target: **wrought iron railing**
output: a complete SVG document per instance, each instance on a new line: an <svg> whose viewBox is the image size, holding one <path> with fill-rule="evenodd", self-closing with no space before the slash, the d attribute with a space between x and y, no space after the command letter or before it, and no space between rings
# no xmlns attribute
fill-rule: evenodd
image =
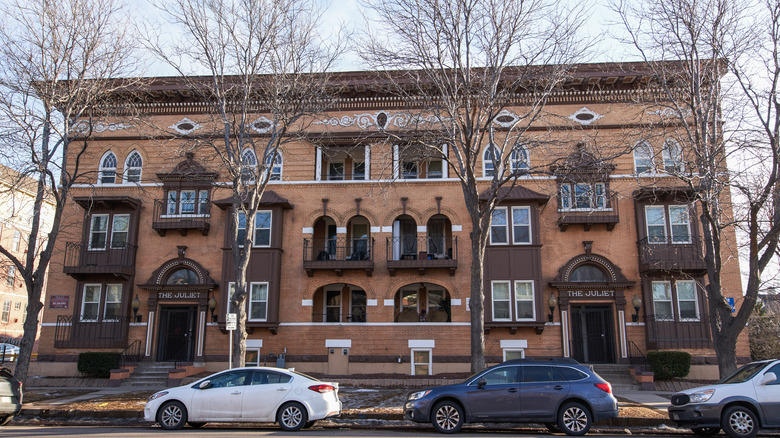
<svg viewBox="0 0 780 438"><path fill-rule="evenodd" d="M643 370L647 369L647 360L646 356L642 353L641 349L632 341L628 341L628 348L629 364L641 367Z"/></svg>
<svg viewBox="0 0 780 438"><path fill-rule="evenodd" d="M374 246L374 238L340 238L314 239L304 238L304 249L303 254L304 262L317 261L366 261L373 260Z"/></svg>
<svg viewBox="0 0 780 438"><path fill-rule="evenodd" d="M657 238L644 238L639 240L638 244L640 264L645 268L649 268L656 267L660 269L704 269L705 266L700 243L698 239L692 236L677 237L675 240L667 236L660 240Z"/></svg>
<svg viewBox="0 0 780 438"><path fill-rule="evenodd" d="M78 242L67 242L66 247L64 269L66 273L78 272L87 273L114 273L113 270L119 270L121 274L128 269L132 268L135 262L135 257L137 245L127 243L120 245L113 246L107 243L107 249L90 249L82 243Z"/></svg>
<svg viewBox="0 0 780 438"><path fill-rule="evenodd" d="M120 354L120 366L124 367L126 364L137 363L141 361L142 353L142 344L140 340L135 340L123 350Z"/></svg>
<svg viewBox="0 0 780 438"><path fill-rule="evenodd" d="M457 235L449 239L443 236L429 236L425 237L411 236L402 236L398 237L386 237L386 255L388 261L409 260L457 260Z"/></svg>
<svg viewBox="0 0 780 438"><path fill-rule="evenodd" d="M347 314L343 314L336 312L327 312L320 314L312 314L313 322L338 323L362 323L367 322L366 312L360 313Z"/></svg>
<svg viewBox="0 0 780 438"><path fill-rule="evenodd" d="M646 332L648 345L652 345L655 348L711 348L712 342L709 331L708 323L700 316L699 320L684 320L680 321L671 315L646 315Z"/></svg>
<svg viewBox="0 0 780 438"><path fill-rule="evenodd" d="M80 316L66 315L58 315L55 330L55 337L54 342L56 348L121 348L126 346L128 326L131 321L131 317L115 317L103 320L84 320Z"/></svg>

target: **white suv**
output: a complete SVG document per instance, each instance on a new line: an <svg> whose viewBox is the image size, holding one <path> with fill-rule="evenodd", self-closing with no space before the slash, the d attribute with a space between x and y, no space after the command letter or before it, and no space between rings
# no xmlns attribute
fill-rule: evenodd
<svg viewBox="0 0 780 438"><path fill-rule="evenodd" d="M678 426L690 428L696 434L702 436L711 436L717 434L722 428L731 438L754 438L761 428L780 428L780 364L780 360L766 360L747 364L731 375L714 384L690 389L674 394L671 400L672 404L668 409L669 416Z"/></svg>

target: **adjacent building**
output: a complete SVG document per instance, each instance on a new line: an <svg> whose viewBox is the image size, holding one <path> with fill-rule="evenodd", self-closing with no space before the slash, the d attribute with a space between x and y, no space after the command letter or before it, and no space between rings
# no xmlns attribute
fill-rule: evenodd
<svg viewBox="0 0 780 438"><path fill-rule="evenodd" d="M666 349L691 351L695 366L714 363L704 287L706 281L697 213L690 194L668 173L685 165L685 145L675 138L673 120L651 102L654 95L640 64L590 64L577 66L570 80L549 100L545 115L502 161L517 176L516 183L503 189L492 223L484 270L486 353L490 363L518 357L571 357L586 363L624 363L651 350ZM468 372L469 367L470 225L460 184L448 170L446 145L441 155L421 156L410 146L387 140L387 129L402 137L417 109L381 91L388 89L377 74L361 72L341 75L347 86L330 110L308 121L312 140L286 144L273 160L273 173L256 218L249 273L247 364L275 364L278 357L301 371L337 375L378 373L424 375ZM138 347L144 361L193 363L214 370L227 367L229 346L225 318L233 277L229 217L232 207L228 175L209 152L192 147L196 137L211 129L206 107L175 78L155 78L147 90L153 101L142 107L143 122L108 120L93 128L97 133L81 165L93 168L92 178L77 183L52 262L38 364L50 373L74 374L77 354L84 351L118 351ZM736 254L725 258L724 290L739 304L742 294ZM490 144L485 146L477 176L486 189L496 169ZM524 110L507 106L495 120L498 132L504 132ZM262 137L271 125L260 112L251 128ZM739 342L738 357L749 357L747 342Z"/></svg>

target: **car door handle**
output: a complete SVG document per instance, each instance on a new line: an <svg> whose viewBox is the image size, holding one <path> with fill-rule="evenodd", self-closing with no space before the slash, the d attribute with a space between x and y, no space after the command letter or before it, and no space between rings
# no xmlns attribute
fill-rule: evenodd
<svg viewBox="0 0 780 438"><path fill-rule="evenodd" d="M278 388L277 391L286 391L289 389L285 388Z"/></svg>
<svg viewBox="0 0 780 438"><path fill-rule="evenodd" d="M240 395L243 393L239 391L236 392L232 392L231 395Z"/></svg>
<svg viewBox="0 0 780 438"><path fill-rule="evenodd" d="M507 392L514 393L518 391L517 388L511 388L507 390L509 391Z"/></svg>
<svg viewBox="0 0 780 438"><path fill-rule="evenodd" d="M564 386L558 385L557 385L553 388L556 390L563 390L564 388Z"/></svg>

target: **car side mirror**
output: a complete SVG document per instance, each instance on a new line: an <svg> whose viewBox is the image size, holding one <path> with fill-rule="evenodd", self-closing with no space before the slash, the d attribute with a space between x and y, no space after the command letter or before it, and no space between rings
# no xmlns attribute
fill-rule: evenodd
<svg viewBox="0 0 780 438"><path fill-rule="evenodd" d="M478 380L477 385L478 389L484 389L484 388L486 385L487 384L486 379L483 378Z"/></svg>
<svg viewBox="0 0 780 438"><path fill-rule="evenodd" d="M766 385L774 383L777 381L777 377L775 373L773 372L769 372L765 374L764 373L762 380L761 379L760 385Z"/></svg>
<svg viewBox="0 0 780 438"><path fill-rule="evenodd" d="M213 387L212 383L208 380L201 382L198 386L199 389L207 389Z"/></svg>

